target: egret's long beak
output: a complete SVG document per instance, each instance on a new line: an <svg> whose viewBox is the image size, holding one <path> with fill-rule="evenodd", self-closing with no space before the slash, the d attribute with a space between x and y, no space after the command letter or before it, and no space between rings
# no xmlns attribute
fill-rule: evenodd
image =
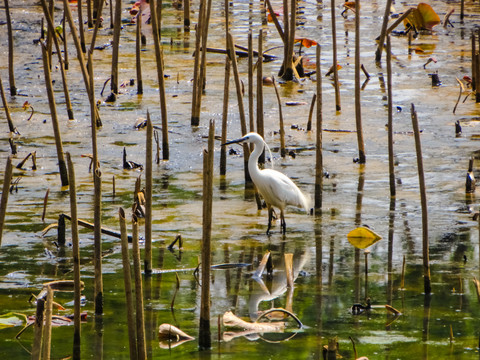
<svg viewBox="0 0 480 360"><path fill-rule="evenodd" d="M221 145L221 146L225 146L230 144L239 143L243 142L245 139L243 136L242 138L234 140L229 141Z"/></svg>

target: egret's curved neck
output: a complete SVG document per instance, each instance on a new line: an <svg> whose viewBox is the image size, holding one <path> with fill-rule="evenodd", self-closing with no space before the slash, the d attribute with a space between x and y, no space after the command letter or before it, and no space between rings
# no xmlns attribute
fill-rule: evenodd
<svg viewBox="0 0 480 360"><path fill-rule="evenodd" d="M256 141L254 144L254 149L249 158L248 165L250 175L254 177L255 175L259 173L258 160L262 153L264 149L264 142L262 141Z"/></svg>

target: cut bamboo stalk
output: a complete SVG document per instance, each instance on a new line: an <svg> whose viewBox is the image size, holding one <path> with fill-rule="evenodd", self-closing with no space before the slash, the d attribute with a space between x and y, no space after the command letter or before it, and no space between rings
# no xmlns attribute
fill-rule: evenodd
<svg viewBox="0 0 480 360"><path fill-rule="evenodd" d="M412 125L414 133L417 161L421 202L422 214L422 246L424 285L424 290L425 294L431 294L431 287L429 257L428 219L428 214L424 173L422 152L420 139L420 135L417 116L414 105L412 102L411 107L411 111Z"/></svg>
<svg viewBox="0 0 480 360"><path fill-rule="evenodd" d="M200 72L201 46L202 38L203 23L205 16L205 8L206 0L200 0L200 4L196 29L195 48L194 60L193 81L192 101L192 105L191 126L199 126L200 120L199 106L197 106L198 97L197 93L200 91L201 87L199 84Z"/></svg>
<svg viewBox="0 0 480 360"><path fill-rule="evenodd" d="M113 36L112 59L111 76L110 80L111 88L112 93L118 94L119 77L118 72L119 47L121 27L121 22L122 0L115 0L114 30Z"/></svg>
<svg viewBox="0 0 480 360"><path fill-rule="evenodd" d="M249 53L248 60L248 89L249 123L249 132L255 132L254 115L254 103L253 80L253 43L252 32L253 31L249 30L248 37L248 55ZM251 149L253 149L253 145Z"/></svg>
<svg viewBox="0 0 480 360"><path fill-rule="evenodd" d="M233 38L230 32L227 37L227 47L232 65L234 78L235 82L240 121L242 135L247 134L247 130L246 123L243 100L242 95L241 84L239 76L239 72L235 55L234 54L234 47ZM253 183L252 182L248 169L248 161L250 154L249 148L248 144L244 143L243 145L244 157L244 163L245 185L247 187L251 187Z"/></svg>
<svg viewBox="0 0 480 360"><path fill-rule="evenodd" d="M285 158L286 154L285 139L285 134L283 117L281 101L279 93L277 87L275 79L273 77L273 83L276 96L279 108L279 126L280 144L280 148L281 158Z"/></svg>
<svg viewBox="0 0 480 360"><path fill-rule="evenodd" d="M152 156L153 142L152 138L153 132L153 127L148 110L147 110L147 120L146 143L145 178L145 251L144 268L145 274L151 274L152 270L152 191L153 187L152 172Z"/></svg>
<svg viewBox="0 0 480 360"><path fill-rule="evenodd" d="M86 46L84 28L83 15L82 4L82 0L78 0L77 3L78 17L80 40L81 49L83 53L86 53Z"/></svg>
<svg viewBox="0 0 480 360"><path fill-rule="evenodd" d="M64 56L64 66L65 70L68 70L69 66L68 47L68 43L66 35L66 29L67 27L65 11L63 11L63 15L62 22L63 26L62 27L62 33L64 41L64 52L63 50Z"/></svg>
<svg viewBox="0 0 480 360"><path fill-rule="evenodd" d="M379 63L381 62L381 58L384 45L385 39L387 35L387 31L388 21L389 21L392 2L392 0L387 0L386 3L385 8L382 25L381 32L379 39L379 41L376 52L375 59L376 62ZM358 8L360 7L356 7L356 9Z"/></svg>
<svg viewBox="0 0 480 360"><path fill-rule="evenodd" d="M223 107L222 116L222 126L221 143L224 144L227 140L228 115L229 88L230 74L230 60L227 55L225 58L225 66L224 89ZM222 176L226 175L226 152L227 148L222 145L220 155L220 175Z"/></svg>
<svg viewBox="0 0 480 360"><path fill-rule="evenodd" d="M202 24L201 37L201 53L199 75L200 75L197 86L198 86L196 96L197 94L197 99L196 104L197 108L196 112L200 117L201 107L201 97L204 91L206 82L206 67L207 63L206 60L208 32L210 21L211 10L212 4L212 0L206 0L205 18Z"/></svg>
<svg viewBox="0 0 480 360"><path fill-rule="evenodd" d="M391 53L391 39L389 34L387 37L387 45L386 50L387 54L386 58L387 64L387 90L388 112L388 144L389 166L389 170L390 196L395 198L396 194L395 176L394 167L394 162L393 139L393 114L392 83L393 85L392 78Z"/></svg>
<svg viewBox="0 0 480 360"><path fill-rule="evenodd" d="M335 10L336 12L335 0L331 0L331 9L332 43L333 65L334 80L335 96L335 105L336 111L341 111L341 105L339 85L338 71L337 64L338 64L337 57L337 52L336 29L336 24L335 15L336 17ZM317 77L319 76L321 75L317 75Z"/></svg>
<svg viewBox="0 0 480 360"><path fill-rule="evenodd" d="M92 55L95 47L95 44L100 26L102 25L102 21L100 20L97 21L97 19L100 19L102 14L104 1L98 1L98 7L95 8L95 25L91 40L90 49L90 53L91 51Z"/></svg>
<svg viewBox="0 0 480 360"><path fill-rule="evenodd" d="M321 49L320 45L317 45L316 54L316 107L316 157L315 180L315 208L321 215L323 192L323 140L322 136L323 120L322 86L321 65Z"/></svg>
<svg viewBox="0 0 480 360"><path fill-rule="evenodd" d="M128 329L130 359L137 360L136 334L135 331L136 331L132 290L130 261L129 257L127 233L125 215L123 208L119 208L119 217L121 237L122 259L124 278L126 302L126 309Z"/></svg>
<svg viewBox="0 0 480 360"><path fill-rule="evenodd" d="M18 130L16 128L13 123L13 121L11 117L9 108L7 100L5 94L4 90L3 83L0 76L0 93L2 100L3 106L5 110L6 117L9 128L10 133L15 134L19 134Z"/></svg>
<svg viewBox="0 0 480 360"><path fill-rule="evenodd" d="M313 94L311 104L310 106L309 113L306 130L308 132L310 132L312 128L312 123L313 111L315 107L316 96L315 92L314 95Z"/></svg>
<svg viewBox="0 0 480 360"><path fill-rule="evenodd" d="M184 14L183 12L184 18L184 31L187 32L185 33L190 32L190 0L184 0Z"/></svg>
<svg viewBox="0 0 480 360"><path fill-rule="evenodd" d="M356 0L355 13L355 107L356 127L358 150L359 154L358 161L359 164L363 164L366 162L365 147L363 135L362 121L361 110L361 93L360 72L361 68L360 57L360 0ZM336 64L334 64L334 68L336 68Z"/></svg>
<svg viewBox="0 0 480 360"><path fill-rule="evenodd" d="M264 125L263 90L263 31L261 28L259 31L258 46L257 72L257 99L256 106L257 104L256 113L256 119L257 133L264 138ZM258 161L260 164L264 164L265 160L265 153L263 152Z"/></svg>
<svg viewBox="0 0 480 360"><path fill-rule="evenodd" d="M42 345L42 338L44 318L45 300L43 299L36 299L36 310L34 326L34 338L32 347L31 358L33 360L40 360L42 353L41 349Z"/></svg>
<svg viewBox="0 0 480 360"><path fill-rule="evenodd" d="M168 132L167 109L165 87L164 74L164 70L163 51L160 46L160 34L156 31L157 27L157 20L156 11L155 0L150 0L150 5L152 24L152 29L154 41L156 59L157 67L157 74L159 86L159 91L161 111L162 125L162 152L163 160L168 160L169 158Z"/></svg>
<svg viewBox="0 0 480 360"><path fill-rule="evenodd" d="M142 21L141 20L142 15L141 6L140 9L137 15L136 38L136 63L137 85L137 94L143 94L143 84L141 64L141 30L142 32L141 25Z"/></svg>
<svg viewBox="0 0 480 360"><path fill-rule="evenodd" d="M146 350L145 333L144 313L143 298L143 291L141 271L140 253L138 231L138 224L136 216L132 214L132 249L134 269L135 287L136 321L137 347L137 360L143 360L147 358Z"/></svg>
<svg viewBox="0 0 480 360"><path fill-rule="evenodd" d="M91 0L87 0L87 24L88 28L92 28L93 26L92 6L91 2L93 1Z"/></svg>
<svg viewBox="0 0 480 360"><path fill-rule="evenodd" d="M10 95L13 96L17 95L17 89L15 84L14 67L14 48L13 35L12 22L9 5L9 0L4 0L6 16L7 29L8 33L8 61L9 77Z"/></svg>
<svg viewBox="0 0 480 360"><path fill-rule="evenodd" d="M51 341L52 319L53 293L53 291L50 286L47 286L47 291L45 307L45 320L43 330L42 343L43 341L42 348L42 359L50 359L51 349Z"/></svg>
<svg viewBox="0 0 480 360"><path fill-rule="evenodd" d="M403 289L405 289L405 274L406 258L404 254L403 258L402 267L401 280L401 284L400 288Z"/></svg>
<svg viewBox="0 0 480 360"><path fill-rule="evenodd" d="M66 152L69 178L69 185L70 209L72 221L71 220L72 243L73 268L74 274L74 329L73 352L73 359L80 359L81 329L81 293L80 260L78 226L77 208L75 172L73 163L71 159L70 153Z"/></svg>
<svg viewBox="0 0 480 360"><path fill-rule="evenodd" d="M95 281L94 294L95 314L100 315L103 313L103 306L104 304L103 293L102 258L102 239L101 232L102 226L101 222L102 210L102 192L101 171L97 168L94 172L94 259Z"/></svg>
<svg viewBox="0 0 480 360"><path fill-rule="evenodd" d="M203 163L204 167L203 196L202 252L201 257L201 278L202 282L201 293L201 302L199 332L199 347L202 349L209 349L211 345L210 312L210 278L211 256L211 240L212 218L213 177L214 141L215 123L211 119L209 128L208 149L204 151Z"/></svg>
<svg viewBox="0 0 480 360"><path fill-rule="evenodd" d="M5 221L6 210L8 199L9 192L9 188L11 183L13 167L12 166L12 157L8 156L4 175L2 193L0 203L0 247L2 241L3 233L3 229Z"/></svg>
<svg viewBox="0 0 480 360"><path fill-rule="evenodd" d="M49 188L48 188L44 197L43 208L42 217L42 221L43 223L45 219L47 206L48 202Z"/></svg>
<svg viewBox="0 0 480 360"><path fill-rule="evenodd" d="M45 82L53 127L56 147L57 153L58 163L62 187L68 186L68 177L64 155L60 129L57 115L54 94L52 85L52 81L50 71L50 66L48 62L47 51L45 45L41 41L43 63L44 67Z"/></svg>

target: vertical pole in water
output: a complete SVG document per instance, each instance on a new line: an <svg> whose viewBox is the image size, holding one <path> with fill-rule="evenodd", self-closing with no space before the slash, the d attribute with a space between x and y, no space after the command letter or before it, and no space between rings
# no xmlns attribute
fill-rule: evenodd
<svg viewBox="0 0 480 360"><path fill-rule="evenodd" d="M9 80L10 92L11 96L15 96L17 93L15 82L14 71L14 52L13 33L11 16L9 6L9 0L4 0L5 6L6 18L8 33L8 45L9 51L8 55L9 71Z"/></svg>
<svg viewBox="0 0 480 360"><path fill-rule="evenodd" d="M94 257L95 279L95 285L94 290L95 294L94 298L95 306L95 314L100 316L103 312L103 306L104 305L103 292L102 257L102 245L101 222L101 214L102 204L101 200L102 196L102 192L101 171L97 167L94 172Z"/></svg>
<svg viewBox="0 0 480 360"><path fill-rule="evenodd" d="M47 286L46 304L45 313L45 319L43 331L42 348L42 359L50 359L51 351L51 341L52 319L53 293L53 291L50 286Z"/></svg>
<svg viewBox="0 0 480 360"><path fill-rule="evenodd" d="M199 114L200 107L196 105L199 98L198 94L199 90L201 92L200 78L201 74L200 66L201 52L201 48L203 24L205 16L205 12L206 0L200 0L200 4L196 29L195 54L194 62L193 83L192 99L192 103L191 126L198 126L200 121L200 112Z"/></svg>
<svg viewBox="0 0 480 360"><path fill-rule="evenodd" d="M0 247L1 245L3 232L3 228L5 220L6 209L8 200L9 188L11 183L12 173L12 160L11 156L8 156L4 175L2 193L0 203Z"/></svg>
<svg viewBox="0 0 480 360"><path fill-rule="evenodd" d="M112 57L111 78L110 85L111 83L111 92L114 94L118 94L118 67L119 51L119 47L121 27L121 14L122 0L116 0L115 3L114 28L113 39ZM112 2L115 0L111 0ZM79 5L80 7L80 0Z"/></svg>
<svg viewBox="0 0 480 360"><path fill-rule="evenodd" d="M281 158L285 158L286 154L285 139L285 134L283 116L281 102L280 96L276 85L275 79L273 79L273 83L276 96L279 108L279 126L280 144L280 148Z"/></svg>
<svg viewBox="0 0 480 360"><path fill-rule="evenodd" d="M227 140L228 115L229 86L231 61L227 55L225 58L225 69L224 92L223 105L222 122L222 126L221 143L224 144ZM222 145L220 156L220 175L226 175L226 147Z"/></svg>
<svg viewBox="0 0 480 360"><path fill-rule="evenodd" d="M335 4L335 0L331 0L331 11L332 33L332 43L333 61L334 77L335 97L336 111L341 111L340 94L338 77L337 58L337 51L336 32L336 28L335 13L336 9Z"/></svg>
<svg viewBox="0 0 480 360"><path fill-rule="evenodd" d="M16 128L13 123L13 121L11 117L8 105L5 94L2 80L0 79L0 93L2 100L3 106L5 110L7 121L9 127L9 131L12 133L18 133L17 129Z"/></svg>
<svg viewBox="0 0 480 360"><path fill-rule="evenodd" d="M392 101L393 103L392 94L392 78L391 55L391 43L390 34L387 37L386 57L387 65L387 86L388 108L388 144L389 166L389 170L390 196L395 198L396 194L395 176L394 169L394 163L393 140L393 108Z"/></svg>
<svg viewBox="0 0 480 360"><path fill-rule="evenodd" d="M184 0L184 31L186 32L190 32L190 0Z"/></svg>
<svg viewBox="0 0 480 360"><path fill-rule="evenodd" d="M257 133L264 138L264 124L263 101L263 31L261 28L259 31L258 48L257 71L257 96L256 119ZM265 157L263 152L258 161L262 164L265 162Z"/></svg>
<svg viewBox="0 0 480 360"><path fill-rule="evenodd" d="M137 86L137 94L143 94L143 83L141 67L141 32L142 14L141 7L140 9L137 16L136 37L136 64Z"/></svg>
<svg viewBox="0 0 480 360"><path fill-rule="evenodd" d="M152 271L152 185L152 154L153 142L152 138L153 132L153 127L148 110L147 110L147 125L146 138L145 183L146 181L145 190L145 251L144 268L145 274L150 275Z"/></svg>
<svg viewBox="0 0 480 360"><path fill-rule="evenodd" d="M253 90L253 45L252 32L250 28L248 35L248 93L249 115L249 132L255 132L254 115L254 98L253 100L254 95Z"/></svg>
<svg viewBox="0 0 480 360"><path fill-rule="evenodd" d="M361 101L360 68L361 68L360 59L360 0L356 0L355 11L355 104L356 126L357 139L359 156L358 161L359 164L363 164L366 162L365 149L363 134L361 111Z"/></svg>
<svg viewBox="0 0 480 360"><path fill-rule="evenodd" d="M86 54L86 46L84 30L83 23L84 25L83 19L82 6L83 8L82 1L83 0L79 0L77 1L78 19L79 29L80 35L80 39L81 51Z"/></svg>
<svg viewBox="0 0 480 360"><path fill-rule="evenodd" d="M375 62L380 63L385 40L385 38L387 35L387 31L388 21L389 21L392 2L392 0L387 0L384 14L383 19L381 31L375 57Z"/></svg>
<svg viewBox="0 0 480 360"><path fill-rule="evenodd" d="M429 262L429 250L428 227L428 216L426 194L426 188L425 184L423 162L419 128L417 116L414 105L412 102L411 107L411 111L412 125L414 133L416 150L418 172L422 213L422 230L423 240L422 244L423 250L423 263L424 285L424 291L426 295L431 293L430 269Z"/></svg>
<svg viewBox="0 0 480 360"><path fill-rule="evenodd" d="M45 301L42 297L42 299L37 299L36 302L37 303L36 310L34 326L34 338L31 353L31 360L41 360L42 334L43 331L44 317Z"/></svg>
<svg viewBox="0 0 480 360"><path fill-rule="evenodd" d="M201 302L199 332L199 347L202 349L209 349L211 345L210 314L210 280L211 258L211 239L212 217L213 176L214 142L214 135L215 125L214 121L210 121L208 144L208 150L204 150L203 169L204 173L203 192L203 229L202 233L201 276Z"/></svg>
<svg viewBox="0 0 480 360"><path fill-rule="evenodd" d="M315 208L321 215L323 191L323 140L322 135L323 121L323 117L322 113L323 109L322 92L321 57L321 47L318 43L316 50L316 75L317 79L316 88L316 159L315 186Z"/></svg>
<svg viewBox="0 0 480 360"><path fill-rule="evenodd" d="M73 351L73 359L77 360L81 358L80 354L81 332L81 306L80 302L81 298L80 258L79 245L78 224L76 190L76 186L74 166L69 152L66 153L69 178L69 189L70 205L71 221L72 243L72 249L74 277L74 328Z"/></svg>

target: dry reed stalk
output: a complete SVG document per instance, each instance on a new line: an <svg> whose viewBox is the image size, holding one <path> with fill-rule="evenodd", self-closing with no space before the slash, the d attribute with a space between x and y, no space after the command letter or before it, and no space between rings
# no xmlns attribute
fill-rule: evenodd
<svg viewBox="0 0 480 360"><path fill-rule="evenodd" d="M8 35L8 61L9 77L10 95L13 96L17 95L17 89L15 84L14 67L14 50L13 33L12 22L9 5L9 0L4 0L5 9L6 15L6 19Z"/></svg>
<svg viewBox="0 0 480 360"><path fill-rule="evenodd" d="M184 14L183 12L184 18L184 31L186 32L190 32L190 0L184 0Z"/></svg>
<svg viewBox="0 0 480 360"><path fill-rule="evenodd" d="M47 206L48 202L49 188L48 188L45 194L43 204L42 218L42 222L44 222L45 219Z"/></svg>
<svg viewBox="0 0 480 360"><path fill-rule="evenodd" d="M66 152L69 178L69 192L71 217L72 247L74 279L74 328L73 351L73 359L80 359L81 327L81 292L80 261L78 225L77 208L75 172L73 163L71 159L70 153Z"/></svg>
<svg viewBox="0 0 480 360"><path fill-rule="evenodd" d="M191 126L199 126L200 120L200 112L199 114L200 107L196 105L199 97L197 93L201 90L201 86L199 81L200 77L200 70L201 48L202 37L203 23L205 16L205 6L206 0L200 0L200 4L196 29L194 61L193 80L192 103Z"/></svg>
<svg viewBox="0 0 480 360"><path fill-rule="evenodd" d="M314 95L313 94L311 104L310 106L309 113L306 130L308 132L310 132L312 128L312 123L313 111L315 107L316 96L315 92Z"/></svg>
<svg viewBox="0 0 480 360"><path fill-rule="evenodd" d="M222 116L222 126L221 143L224 144L227 140L228 115L229 88L230 74L230 60L227 55L225 58L225 66L224 89L223 107ZM222 145L220 155L220 175L226 175L226 152L227 148Z"/></svg>
<svg viewBox="0 0 480 360"><path fill-rule="evenodd" d="M144 268L145 274L151 274L152 270L152 196L153 186L152 165L153 135L153 127L148 110L147 110L147 120L146 143L145 177L145 248Z"/></svg>
<svg viewBox="0 0 480 360"><path fill-rule="evenodd" d="M133 213L132 218L132 250L134 271L135 287L136 320L137 348L137 356L138 360L143 360L147 358L146 350L145 333L144 311L143 298L143 291L141 270L140 251L139 246L138 225L137 218Z"/></svg>
<svg viewBox="0 0 480 360"><path fill-rule="evenodd" d="M93 26L92 6L91 1L93 0L87 0L87 24L88 28L92 28Z"/></svg>
<svg viewBox="0 0 480 360"><path fill-rule="evenodd" d="M96 20L101 17L103 9L103 5L104 1L99 1L97 6L95 9L95 16L96 22L95 20L95 25L91 40L90 47L90 51L93 55L94 47L95 49L95 44L99 29L102 24L102 20Z"/></svg>
<svg viewBox="0 0 480 360"><path fill-rule="evenodd" d="M247 63L248 71L248 89L249 123L249 128L250 132L255 132L254 117L254 103L253 80L253 45L252 32L253 31L249 30L248 37L248 65ZM254 148L252 147L251 151Z"/></svg>
<svg viewBox="0 0 480 360"><path fill-rule="evenodd" d="M392 0L387 0L386 3L385 8L382 25L380 37L375 56L375 61L380 64L383 49L386 36L387 36L387 31L388 21L389 21L392 2Z"/></svg>
<svg viewBox="0 0 480 360"><path fill-rule="evenodd" d="M136 332L134 313L133 297L132 293L131 272L130 262L128 248L128 241L124 208L119 208L119 217L121 237L122 260L124 277L126 304L129 343L130 359L137 360Z"/></svg>
<svg viewBox="0 0 480 360"><path fill-rule="evenodd" d="M215 124L211 119L209 128L208 149L204 150L203 165L204 178L203 185L203 212L202 235L201 272L202 285L201 290L201 302L199 332L199 347L202 349L209 349L211 345L210 314L210 282L211 260L211 240L212 218L213 179L214 140Z"/></svg>
<svg viewBox="0 0 480 360"><path fill-rule="evenodd" d="M9 128L10 133L15 134L19 134L18 130L16 128L13 123L13 121L11 117L8 104L4 91L3 83L0 76L0 93L2 100L3 105L5 112L7 121Z"/></svg>
<svg viewBox="0 0 480 360"><path fill-rule="evenodd" d="M281 156L283 159L286 155L285 138L285 134L283 117L281 101L275 79L273 77L273 83L279 109L279 125L280 145L280 150Z"/></svg>
<svg viewBox="0 0 480 360"><path fill-rule="evenodd" d="M406 258L404 254L403 258L402 267L401 279L401 283L400 287L401 289L405 289L405 276Z"/></svg>
<svg viewBox="0 0 480 360"><path fill-rule="evenodd" d="M56 108L56 106L52 84L52 81L50 71L50 65L48 61L47 51L45 45L41 41L43 63L44 67L45 82L50 110L51 115L55 141L57 153L58 163L62 187L68 186L68 177L64 155L60 129Z"/></svg>
<svg viewBox="0 0 480 360"><path fill-rule="evenodd" d="M141 18L142 14L141 9L141 7L137 15L136 38L136 64L137 86L137 94L143 94L143 84L141 64L141 22L142 24Z"/></svg>
<svg viewBox="0 0 480 360"><path fill-rule="evenodd" d="M389 172L390 194L391 197L395 197L396 191L394 165L393 137L393 112L392 77L391 54L391 39L389 34L387 37L386 55L387 69L387 90L388 112L388 144L389 166Z"/></svg>
<svg viewBox="0 0 480 360"><path fill-rule="evenodd" d="M416 111L413 102L411 105L411 111L412 125L414 133L417 161L421 202L422 214L422 250L423 264L424 286L424 290L425 294L431 294L431 283L429 259L429 249L428 226L428 214L426 194L426 189L424 173L423 161L418 122Z"/></svg>
<svg viewBox="0 0 480 360"><path fill-rule="evenodd" d="M101 237L102 229L101 219L102 207L102 192L101 171L97 167L94 172L94 259L95 283L94 292L95 314L100 315L103 313L104 300L103 297L103 287L102 264L102 235Z"/></svg>
<svg viewBox="0 0 480 360"><path fill-rule="evenodd" d="M36 310L34 326L34 338L31 353L31 360L40 360L42 353L41 349L42 347L42 338L44 319L45 299L36 299Z"/></svg>
<svg viewBox="0 0 480 360"><path fill-rule="evenodd" d="M472 62L471 66L472 78L472 82L471 87L472 85L472 91L476 91L476 77L477 79L476 72L476 68L477 68L475 63L476 55L475 57L476 51L476 42L475 33L472 29L471 36L471 49L472 47L471 56Z"/></svg>
<svg viewBox="0 0 480 360"><path fill-rule="evenodd" d="M44 323L42 341L42 359L50 359L51 349L51 341L52 319L53 293L53 291L50 286L47 286L47 291L45 307Z"/></svg>
<svg viewBox="0 0 480 360"><path fill-rule="evenodd" d="M82 6L83 8L82 0L78 0L77 2L78 18L79 29L80 37L80 42L82 53L86 53L86 44L85 40L83 15Z"/></svg>
<svg viewBox="0 0 480 360"><path fill-rule="evenodd" d="M341 111L341 104L340 95L339 82L337 64L338 63L337 58L337 48L336 33L336 29L335 10L336 12L335 0L331 0L331 15L332 37L332 43L333 65L334 80L335 94L335 105L336 111ZM321 75L317 74L317 77Z"/></svg>
<svg viewBox="0 0 480 360"><path fill-rule="evenodd" d="M164 161L169 159L168 130L168 123L167 119L168 117L166 99L165 87L164 72L164 68L163 51L160 46L160 34L156 31L157 27L157 20L156 11L155 0L150 0L150 6L152 23L152 27L154 42L156 59L157 67L157 73L159 88L160 104L161 108L162 130L162 155Z"/></svg>
<svg viewBox="0 0 480 360"><path fill-rule="evenodd" d="M323 140L322 136L323 120L322 79L321 70L321 49L320 45L317 45L316 54L316 103L316 156L315 179L315 207L321 214L323 191Z"/></svg>
<svg viewBox="0 0 480 360"><path fill-rule="evenodd" d="M6 208L7 206L9 192L9 188L11 183L13 167L12 166L12 157L8 155L3 181L3 185L1 198L0 203L0 247L2 240L3 232L3 228L5 221Z"/></svg>
<svg viewBox="0 0 480 360"><path fill-rule="evenodd" d="M113 39L112 56L111 79L110 77L111 90L113 94L118 94L119 79L118 70L119 49L121 26L122 0L115 0L114 28Z"/></svg>
<svg viewBox="0 0 480 360"><path fill-rule="evenodd" d="M64 41L64 52L63 50L64 56L64 66L65 70L68 70L69 66L68 47L68 43L66 35L66 29L67 27L65 11L63 11L62 23L63 23L62 29L62 33Z"/></svg>
<svg viewBox="0 0 480 360"><path fill-rule="evenodd" d="M366 161L365 151L365 147L363 135L362 119L361 112L361 101L360 66L361 68L360 59L360 0L356 0L355 15L355 109L356 127L358 150L359 152L358 163L363 165ZM336 69L336 64L334 66Z"/></svg>
<svg viewBox="0 0 480 360"><path fill-rule="evenodd" d="M264 137L264 121L263 98L263 31L261 28L259 31L258 46L257 55L258 53L257 64L257 75L256 100L257 98L256 105L256 121L257 133L263 137ZM263 152L259 159L259 163L262 164L265 162L265 157Z"/></svg>

